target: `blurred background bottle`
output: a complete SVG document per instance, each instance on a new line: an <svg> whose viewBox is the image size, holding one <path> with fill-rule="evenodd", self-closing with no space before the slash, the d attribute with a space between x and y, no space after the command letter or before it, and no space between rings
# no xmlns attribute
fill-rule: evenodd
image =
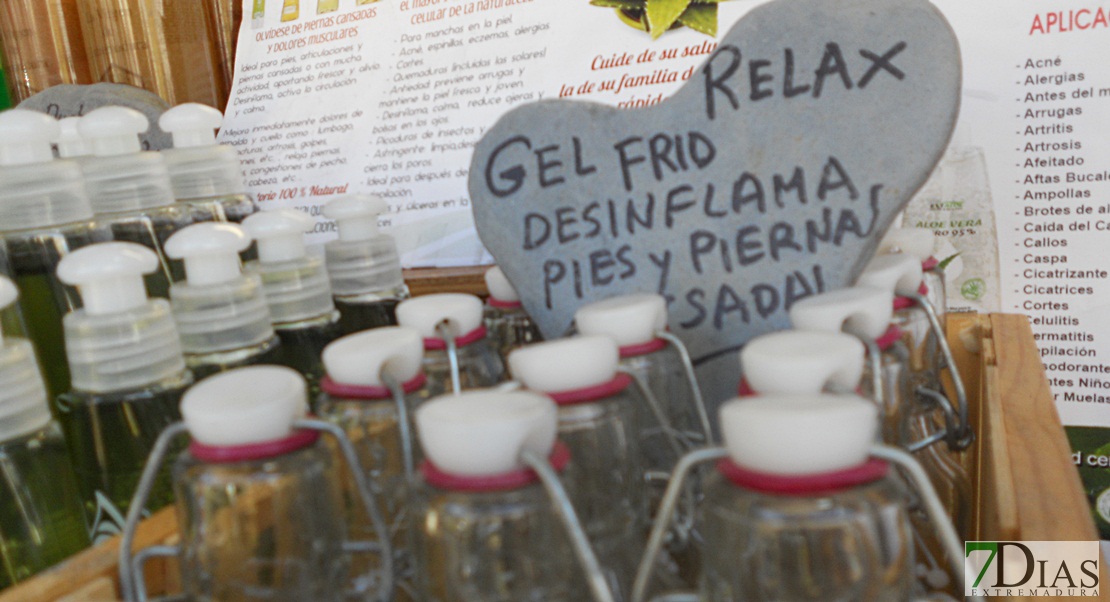
<svg viewBox="0 0 1110 602"><path fill-rule="evenodd" d="M77 0L4 0L0 5L0 42L4 57L3 68L16 103L51 86L59 84L84 84L93 83L77 14Z"/></svg>

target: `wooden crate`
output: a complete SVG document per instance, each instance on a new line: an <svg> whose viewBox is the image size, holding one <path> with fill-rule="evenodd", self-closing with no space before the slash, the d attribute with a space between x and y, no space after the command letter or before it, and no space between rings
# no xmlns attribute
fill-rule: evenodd
<svg viewBox="0 0 1110 602"><path fill-rule="evenodd" d="M1098 538L1077 473L1069 461L1070 449L1058 417L1027 319L1023 316L999 314L986 315L964 314L949 317L949 339L968 388L972 419L979 437L967 457L977 496L974 531L979 540L1093 540ZM119 598L117 579L118 537L86 551L24 583L0 593L0 602L116 602ZM175 541L177 524L171 507L156 514L142 523L136 542L138 547ZM159 559L148 565L147 580L152 594L175 591L178 580L175 563ZM415 295L445 289L439 274L424 272L408 275ZM484 293L480 267L457 275L454 290ZM1101 583L1109 583L1103 562Z"/></svg>

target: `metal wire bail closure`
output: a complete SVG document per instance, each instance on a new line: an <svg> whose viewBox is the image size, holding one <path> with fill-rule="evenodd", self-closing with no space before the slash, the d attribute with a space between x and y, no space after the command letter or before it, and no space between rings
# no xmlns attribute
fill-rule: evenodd
<svg viewBox="0 0 1110 602"><path fill-rule="evenodd" d="M970 424L966 390L950 347L943 327L940 322L935 308L929 299L920 293L916 292L906 296L911 299L923 309L929 320L931 329L936 337L945 365L953 384L957 399L955 406L958 422L955 435L950 439L949 444L955 452L968 448L974 440L975 436Z"/></svg>
<svg viewBox="0 0 1110 602"><path fill-rule="evenodd" d="M390 368L391 359L383 364L381 372L381 380L390 389L395 406L402 450L403 467L407 481L412 483L415 473L414 441L403 384L399 379L394 377Z"/></svg>
<svg viewBox="0 0 1110 602"><path fill-rule="evenodd" d="M711 424L700 387L697 380L691 357L687 348L680 338L666 330L660 330L655 333L656 337L665 341L676 349L680 357L690 390L692 403L694 404L704 437L704 445L712 445L714 441Z"/></svg>
<svg viewBox="0 0 1110 602"><path fill-rule="evenodd" d="M147 460L128 512L119 550L119 579L123 597L128 602L149 602L143 571L146 560L157 557L180 557L182 546L149 546L132 555L132 549L140 518L158 473L173 440L189 430L183 422L177 422L164 429L158 438ZM343 549L348 552L376 552L380 558L381 581L375 601L390 602L394 595L393 556L389 531L371 492L370 484L359 461L353 445L341 428L328 422L314 419L301 419L293 422L293 428L314 431L330 435L336 440L352 474L362 502L370 518L378 540L373 542L344 542ZM156 600L178 600L180 596L160 598Z"/></svg>
<svg viewBox="0 0 1110 602"><path fill-rule="evenodd" d="M635 577L632 593L631 602L645 602L646 592L651 580L652 572L662 548L671 518L674 513L687 476L697 465L727 457L729 452L723 447L712 447L693 451L685 455L676 466L661 503ZM938 531L957 575L963 572L963 547L959 537L924 469L912 455L898 448L877 444L870 449L871 457L891 463L904 470L910 481L921 497L928 517ZM686 594L669 594L664 598L655 600L695 600L699 598L682 597ZM969 595L968 599L977 602L985 602L985 597Z"/></svg>
<svg viewBox="0 0 1110 602"><path fill-rule="evenodd" d="M570 500L555 470L546 458L526 448L521 453L520 459L537 474L570 538L576 555L586 575L594 602L615 602L615 597L610 589L604 573Z"/></svg>
<svg viewBox="0 0 1110 602"><path fill-rule="evenodd" d="M449 362L450 375L453 393L457 395L461 392L460 365L458 354L458 348L455 329L452 325L450 319L444 319L436 325L436 331L445 343Z"/></svg>

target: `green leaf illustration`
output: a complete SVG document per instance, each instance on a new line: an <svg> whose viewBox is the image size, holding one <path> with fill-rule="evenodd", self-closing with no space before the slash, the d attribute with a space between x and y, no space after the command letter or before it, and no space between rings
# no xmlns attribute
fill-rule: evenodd
<svg viewBox="0 0 1110 602"><path fill-rule="evenodd" d="M681 24L701 33L702 33L716 38L718 22L718 8L715 3L708 3L706 4L691 4L686 9L677 19Z"/></svg>
<svg viewBox="0 0 1110 602"><path fill-rule="evenodd" d="M591 0L590 4L594 6L630 10L643 9L644 5L643 0Z"/></svg>
<svg viewBox="0 0 1110 602"><path fill-rule="evenodd" d="M688 8L692 0L647 0L646 12L652 38L656 39L669 29Z"/></svg>
<svg viewBox="0 0 1110 602"><path fill-rule="evenodd" d="M948 265L952 263L958 256L959 258L960 253L956 253L946 258L938 263L938 269L942 270L946 269Z"/></svg>

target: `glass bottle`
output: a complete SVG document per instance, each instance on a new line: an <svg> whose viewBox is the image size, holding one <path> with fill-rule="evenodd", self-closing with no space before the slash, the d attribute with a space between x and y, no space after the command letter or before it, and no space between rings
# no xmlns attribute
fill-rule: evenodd
<svg viewBox="0 0 1110 602"><path fill-rule="evenodd" d="M0 5L0 55L14 99L19 102L54 85L63 84L87 84L96 81L91 78L77 12L77 0L49 0L45 2L29 0L7 0Z"/></svg>
<svg viewBox="0 0 1110 602"><path fill-rule="evenodd" d="M339 337L339 314L335 308L322 256L307 254L303 234L312 228L314 220L305 213L290 209L279 209L250 215L243 223L244 230L256 241L259 259L246 264L246 272L258 275L262 282L274 329L280 340L283 358L281 363L299 371L308 380L310 400L319 395L320 379L324 372L321 356L326 346Z"/></svg>
<svg viewBox="0 0 1110 602"><path fill-rule="evenodd" d="M886 461L870 457L878 429L878 407L857 395L779 394L729 401L720 408L720 420L725 446L692 452L684 459L669 488L636 581L637 600L650 582L649 562L658 554L660 537L671 517L685 473L698 463L717 460L716 470L704 480L705 497L696 511L699 531L705 534L703 568L698 599L707 602L782 600L834 602L906 601L914 594L914 548L904 487Z"/></svg>
<svg viewBox="0 0 1110 602"><path fill-rule="evenodd" d="M91 525L94 543L118 534L145 462L162 430L181 419L178 408L182 394L194 381L186 368L170 305L165 299L148 299L142 276L159 269L158 255L144 246L125 242L110 242L87 246L64 257L58 266L58 278L79 289L85 307L66 315L65 326L68 357L74 389L58 398L58 406L66 417L66 435L81 488L81 496ZM173 502L168 469L159 475L150 497L150 509L160 508Z"/></svg>
<svg viewBox="0 0 1110 602"><path fill-rule="evenodd" d="M247 191L237 151L231 146L217 144L214 132L222 126L223 114L212 106L196 103L185 103L174 107L163 113L159 119L160 128L173 136L174 148L160 151L167 165L175 199L189 207L194 214L194 221L225 221L239 223L259 209Z"/></svg>
<svg viewBox="0 0 1110 602"><path fill-rule="evenodd" d="M76 482L59 425L51 417L45 389L30 341L9 334L0 338L0 478L0 588L19 582L85 548L89 543L87 527L79 499ZM6 278L0 276L0 307L13 306L18 294L14 284Z"/></svg>
<svg viewBox="0 0 1110 602"><path fill-rule="evenodd" d="M418 332L404 327L382 327L344 337L328 345L322 354L327 373L322 382L323 393L316 402L316 414L342 428L355 447L374 489L382 494L383 516L393 537L394 563L399 599L415 600L411 552L412 514L410 503L410 487L419 458L416 453L412 417L413 413L429 396L422 366L423 344ZM343 498L353 536L359 539L373 539L372 527L359 507L354 481L346 479L342 481ZM352 559L356 574L365 574L364 566L368 561L356 556ZM357 591L364 589L366 585L355 583L350 589Z"/></svg>
<svg viewBox="0 0 1110 602"><path fill-rule="evenodd" d="M282 358L280 340L273 329L261 279L257 274L242 274L239 254L250 245L250 239L240 227L233 224L205 222L191 225L171 236L165 247L170 258L184 260L186 280L171 285L170 296L187 366L199 380L213 373L245 365L279 363Z"/></svg>
<svg viewBox="0 0 1110 602"><path fill-rule="evenodd" d="M409 291L403 280L396 244L392 237L378 231L377 216L389 208L381 198L369 195L352 195L330 201L323 209L325 217L335 220L339 237L325 244L326 261L337 308L341 314L341 331L346 334L381 326L398 324L395 312L399 302L409 297Z"/></svg>
<svg viewBox="0 0 1110 602"><path fill-rule="evenodd" d="M158 258L158 268L147 277L147 289L152 297L168 298L170 283L184 278L182 266L169 260L164 251L164 244L172 234L193 222L193 217L185 208L175 203L165 163L161 153L141 150L139 135L149 130L149 123L145 115L130 108L113 106L95 109L79 119L77 126L81 137L93 154L79 160L92 207L98 221L112 230L113 240L131 242L151 248Z"/></svg>
<svg viewBox="0 0 1110 602"><path fill-rule="evenodd" d="M0 237L3 241L16 285L20 292L19 301L26 324L28 336L36 347L50 399L70 389L70 378L65 352L62 316L81 305L75 290L62 284L55 276L55 269L61 258L71 251L86 245L111 239L111 232L95 223L79 166L69 160L54 160L50 144L60 138L60 126L56 120L42 113L14 109L0 113Z"/></svg>
<svg viewBox="0 0 1110 602"><path fill-rule="evenodd" d="M575 325L579 333L603 335L613 338L620 347L621 367L640 379L659 401L672 431L668 433L653 416L641 410L640 424L649 425L640 435L642 449L647 450L646 467L651 474L668 475L682 453L706 443L710 425L688 354L680 340L666 332L667 315L665 298L656 294L635 294L609 298L584 305L575 312ZM655 478L654 496L662 495L662 482ZM677 437L682 447L678 450L668 443L668 437Z"/></svg>
<svg viewBox="0 0 1110 602"><path fill-rule="evenodd" d="M490 294L484 309L484 322L489 337L496 347L508 370L507 358L510 352L517 348L543 340L541 332L524 309L518 294L499 267L495 266L486 271L484 278Z"/></svg>
<svg viewBox="0 0 1110 602"><path fill-rule="evenodd" d="M532 464L522 461L524 454L548 459L550 472L563 471L571 457L564 446L556 444L556 405L542 395L526 392L502 393L472 391L430 400L417 410L415 418L422 448L427 459L421 464L413 506L416 528L415 548L418 599L442 602L518 602L522 600L589 600L585 581L572 560L572 545L560 523L559 508L573 515L573 509L551 503Z"/></svg>
<svg viewBox="0 0 1110 602"><path fill-rule="evenodd" d="M966 124L961 124L957 128L950 145L931 176L905 208L905 225L933 230L941 241L943 259L954 256L946 269L948 276L947 305L955 311L970 311L989 312L998 310L1001 296L998 243L991 187L983 148L970 144Z"/></svg>
<svg viewBox="0 0 1110 602"><path fill-rule="evenodd" d="M646 402L630 390L631 377L617 372L619 353L616 343L607 336L593 335L540 343L514 351L509 358L515 377L530 390L548 395L558 406L558 437L566 444L573 459L564 474L576 510L593 547L598 554L610 588L623 599L629 592L648 522L648 501L644 488L643 457L637 435L643 429L637 422L637 407Z"/></svg>
<svg viewBox="0 0 1110 602"><path fill-rule="evenodd" d="M221 107L226 103L228 90L223 86L217 37L210 27L203 2L192 0L165 0L156 5L143 0L81 0L77 5L90 69L96 81L123 83L146 89L157 94L172 104L198 102Z"/></svg>
<svg viewBox="0 0 1110 602"><path fill-rule="evenodd" d="M421 296L401 302L397 307L397 317L400 325L416 329L424 339L424 369L428 377L428 389L434 395L474 388L490 387L502 381L504 376L504 364L488 339L482 319L482 301L474 295L445 293Z"/></svg>
<svg viewBox="0 0 1110 602"><path fill-rule="evenodd" d="M853 287L816 295L798 302L790 310L791 321L797 329L832 332L847 331L862 340L868 348L867 362L860 387L862 394L876 400L881 412L881 439L888 444L906 448L917 454L960 533L966 533L971 499L970 482L965 470L946 452L936 448L944 444L943 432L940 438L910 440L906 435L923 414L930 417L935 415L937 406L933 401L918 394L919 377L914 375L907 337L899 326L893 323L893 295L887 290L871 287ZM919 565L916 572L930 591L949 590L956 586L959 575L953 572L936 529L920 502L910 505Z"/></svg>
<svg viewBox="0 0 1110 602"><path fill-rule="evenodd" d="M197 384L185 394L181 406L184 422L167 429L144 471L144 480L160 470L168 442L187 431L192 439L186 451L178 456L172 468L181 543L165 553L179 560L183 593L190 600L304 600L335 602L348 599L344 588L350 573L345 548L366 546L368 542L349 542L338 493L337 466L332 452L319 434L332 434L348 466L360 480L360 495L381 536L386 532L360 467L341 431L328 423L306 419L307 397L304 379L292 369L279 366L253 366L218 374ZM141 567L132 574L131 549L147 490L137 490L123 539L120 578L126 600L146 596ZM392 600L392 578L388 561L378 577L374 600ZM383 558L392 558L386 541Z"/></svg>

